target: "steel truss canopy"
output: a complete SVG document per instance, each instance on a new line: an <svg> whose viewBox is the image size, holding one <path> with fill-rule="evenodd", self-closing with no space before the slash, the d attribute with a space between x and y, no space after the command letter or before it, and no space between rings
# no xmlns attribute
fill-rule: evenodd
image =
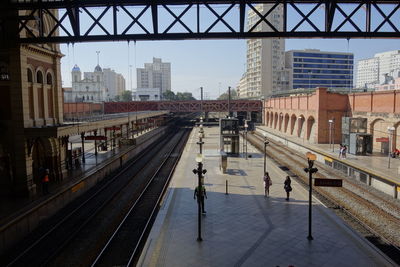
<svg viewBox="0 0 400 267"><path fill-rule="evenodd" d="M15 38L18 43L53 43L122 40L167 40L190 39L287 38L400 38L400 1L370 0L275 0L252 1L242 0L221 1L157 0L146 1L128 0L1 0L0 9L7 10L8 17L0 12L0 32L8 19L19 20L19 34ZM253 12L252 24L248 24L249 11ZM9 17L10 12L15 11L15 17ZM265 4L263 9L258 8L258 4ZM276 20L280 21L278 27Z"/></svg>

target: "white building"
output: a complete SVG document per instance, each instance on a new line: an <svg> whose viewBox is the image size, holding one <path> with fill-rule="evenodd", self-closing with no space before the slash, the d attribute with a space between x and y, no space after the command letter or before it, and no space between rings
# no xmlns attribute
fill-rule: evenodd
<svg viewBox="0 0 400 267"><path fill-rule="evenodd" d="M144 68L137 68L137 88L159 88L161 91L161 96L165 92L171 90L171 63L162 62L161 58L153 58L153 63L145 63Z"/></svg>
<svg viewBox="0 0 400 267"><path fill-rule="evenodd" d="M134 101L157 101L161 100L160 94L161 92L159 88L136 88L132 90L132 97Z"/></svg>
<svg viewBox="0 0 400 267"><path fill-rule="evenodd" d="M281 72L285 70L284 62L285 40L283 39L263 38L265 39L251 39L247 40L247 66L245 88L240 88L240 98L259 98L262 96L266 97L272 95L273 92L281 90L283 86L286 86L286 81L282 81L282 76ZM252 29L253 32L268 31L274 30L266 23L262 21L253 30L252 27L261 19L252 9L248 13L248 19L247 26L249 30ZM277 29L282 30L283 24L283 6L279 5L265 18ZM260 4L255 6L258 12L263 15L270 11L274 4Z"/></svg>
<svg viewBox="0 0 400 267"><path fill-rule="evenodd" d="M384 84L386 78L390 73L396 69L400 68L400 50L394 50L375 54L373 58L365 59L358 61L357 68L357 73L356 88L366 88L371 89L375 88L378 84Z"/></svg>
<svg viewBox="0 0 400 267"><path fill-rule="evenodd" d="M95 68L94 72L84 72L82 77L82 73L79 67L75 65L71 72L72 78L72 85L71 90L64 91L64 102L97 102L110 101L114 99L116 95L120 95L125 89L125 80L121 74L117 74L114 70L108 69L102 69L98 64Z"/></svg>

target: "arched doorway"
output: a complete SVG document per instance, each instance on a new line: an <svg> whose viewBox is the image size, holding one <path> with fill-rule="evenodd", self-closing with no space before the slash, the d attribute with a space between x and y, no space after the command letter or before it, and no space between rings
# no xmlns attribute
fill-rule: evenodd
<svg viewBox="0 0 400 267"><path fill-rule="evenodd" d="M315 126L314 128L315 123L315 119L311 116L307 119L307 132L306 139L311 142L313 143L317 143L315 141Z"/></svg>

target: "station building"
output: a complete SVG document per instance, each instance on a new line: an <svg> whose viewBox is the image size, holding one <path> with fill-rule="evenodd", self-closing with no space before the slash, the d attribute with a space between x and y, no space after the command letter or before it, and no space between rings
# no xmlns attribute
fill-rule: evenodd
<svg viewBox="0 0 400 267"><path fill-rule="evenodd" d="M265 101L264 106L265 125L274 131L278 131L283 136L298 137L301 141L316 144L326 144L330 142L329 138L330 134L334 134L334 143L339 144L343 142L342 117L363 118L367 119L367 133L372 136L372 153L387 153L389 139L393 140L391 143L391 150L400 146L400 138L397 134L400 123L400 91L395 90L344 94L330 92L325 88L317 88L315 92L311 94L297 95L282 97L271 98ZM334 132L330 133L329 120L334 121ZM387 131L393 127L394 131Z"/></svg>

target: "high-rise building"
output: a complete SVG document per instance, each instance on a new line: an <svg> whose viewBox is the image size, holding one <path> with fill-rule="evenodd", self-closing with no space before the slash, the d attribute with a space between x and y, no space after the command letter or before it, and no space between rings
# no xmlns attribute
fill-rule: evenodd
<svg viewBox="0 0 400 267"><path fill-rule="evenodd" d="M159 88L161 95L165 92L171 90L171 63L162 62L161 58L153 58L153 63L145 63L144 68L137 68L137 88Z"/></svg>
<svg viewBox="0 0 400 267"><path fill-rule="evenodd" d="M291 75L289 83L290 89L323 87L334 88L345 88L349 89L353 87L353 71L354 57L352 53L330 52L326 52L314 49L308 49L304 50L295 50L287 51L285 58L286 66L290 71Z"/></svg>
<svg viewBox="0 0 400 267"><path fill-rule="evenodd" d="M247 40L247 70L245 76L246 81L242 81L241 83L247 85L243 88L240 88L240 98L259 98L263 96L266 97L272 95L274 91L279 91L286 85L286 81L281 80L282 75L281 72L285 70L284 59L285 43L284 39L265 38L263 39L251 39ZM274 31L268 24L263 21L258 23L261 19L259 15L252 10L248 12L247 28L253 32L268 31ZM283 24L283 5L278 5L266 16L266 20L268 20L274 28L282 30ZM255 6L256 10L261 14L264 15L272 9L274 4L260 4Z"/></svg>
<svg viewBox="0 0 400 267"><path fill-rule="evenodd" d="M400 50L394 50L375 54L373 58L359 60L357 66L357 74L356 87L359 88L374 89L377 85L385 83L387 75L388 75L395 70L400 68Z"/></svg>

